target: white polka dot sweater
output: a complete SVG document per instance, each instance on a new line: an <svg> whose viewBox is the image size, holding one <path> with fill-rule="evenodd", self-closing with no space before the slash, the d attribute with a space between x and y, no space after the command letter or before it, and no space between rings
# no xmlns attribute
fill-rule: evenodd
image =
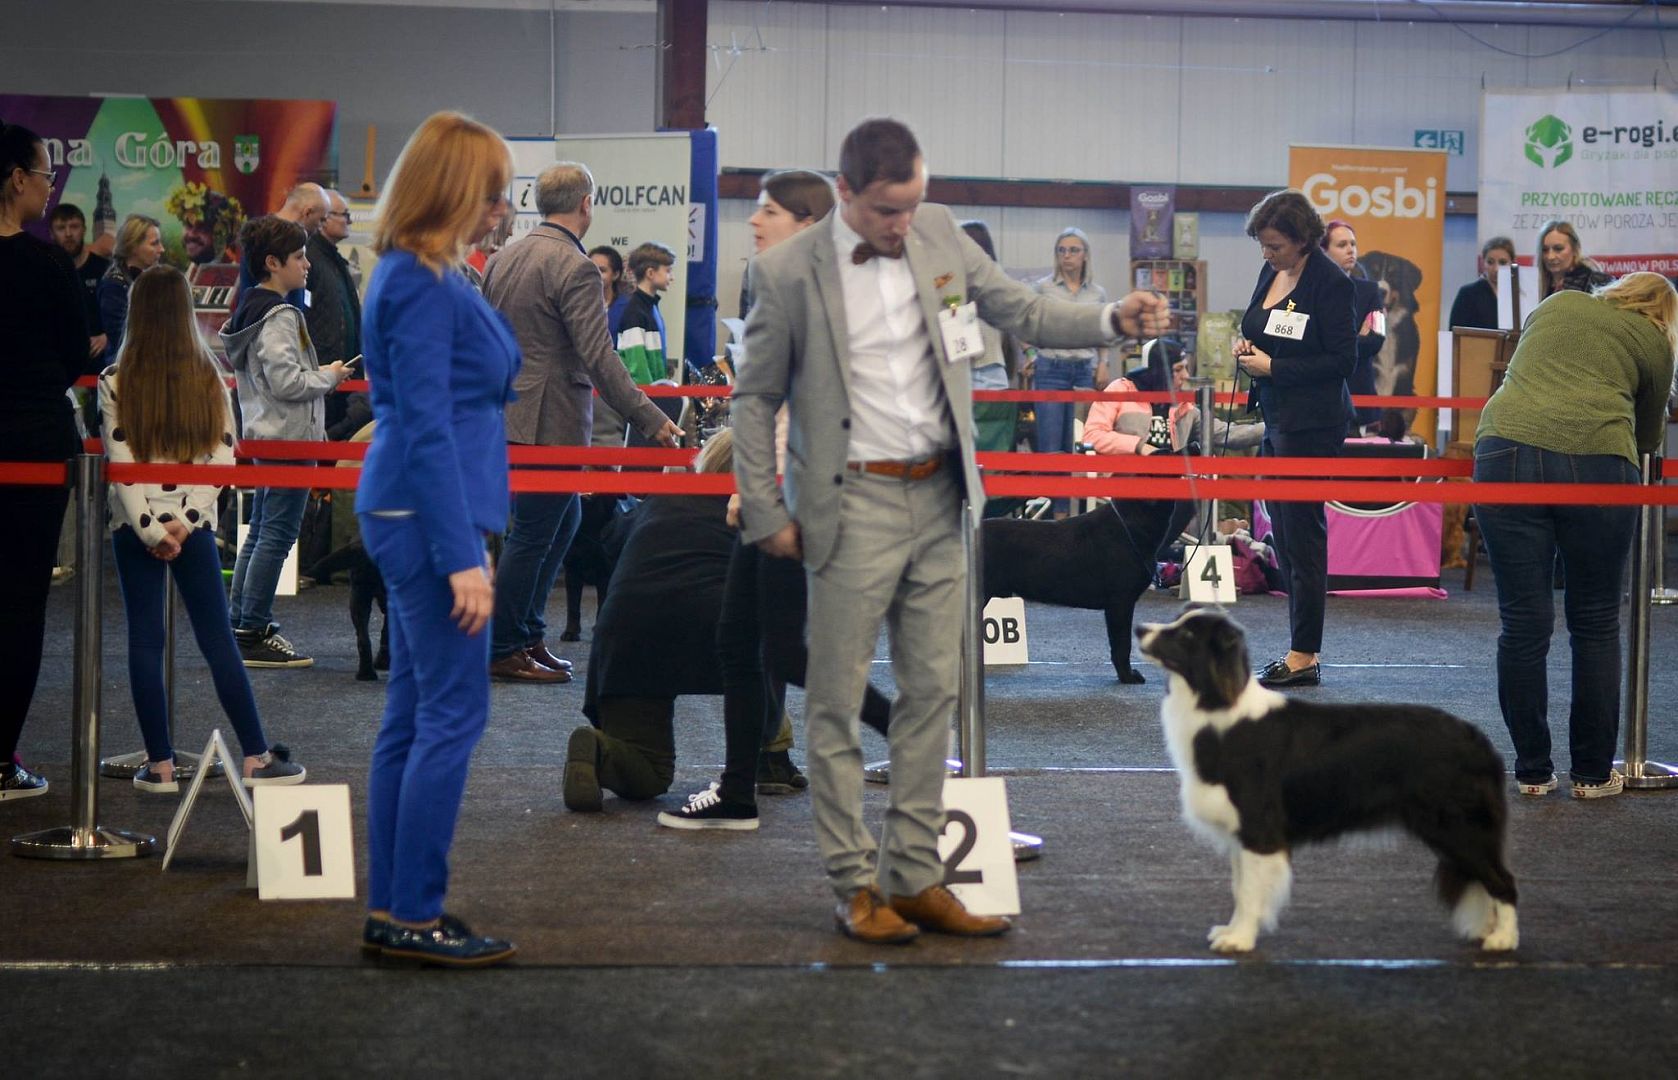
<svg viewBox="0 0 1678 1080"><path fill-rule="evenodd" d="M130 525L145 545L153 548L165 538L167 522L179 521L191 528L216 529L216 506L221 487L214 485L135 483L112 483L109 487L109 527L112 532ZM118 367L112 366L100 374L98 385L103 445L108 463L134 463L136 459L117 421ZM194 458L191 464L235 465L232 409L224 388L224 433L212 451Z"/></svg>

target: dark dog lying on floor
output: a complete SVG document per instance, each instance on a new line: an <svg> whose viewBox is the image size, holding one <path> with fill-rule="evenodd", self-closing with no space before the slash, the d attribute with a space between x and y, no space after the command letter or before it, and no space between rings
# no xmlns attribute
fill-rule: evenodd
<svg viewBox="0 0 1678 1080"><path fill-rule="evenodd" d="M376 671L389 669L390 664L388 644L388 600L385 584L377 568L358 539L335 550L309 568L306 575L318 582L328 582L334 574L348 571L350 587L350 616L355 632L358 657L357 681L377 681ZM383 616L377 655L371 647L370 630L371 609L376 602Z"/></svg>
<svg viewBox="0 0 1678 1080"><path fill-rule="evenodd" d="M586 495L581 498L581 519L563 563L566 600L566 626L560 637L561 641L572 642L581 641L581 603L585 588L592 585L596 590L596 613L605 605L609 580L623 541L614 523L633 507L635 501L619 495Z"/></svg>
<svg viewBox="0 0 1678 1080"><path fill-rule="evenodd" d="M1171 501L1115 501L1089 512L1059 521L999 518L984 521L982 538L985 597L1018 596L1030 601L1104 611L1112 662L1121 683L1134 684L1146 681L1130 664L1131 629L1136 601L1155 579L1155 554L1169 532L1175 506Z"/></svg>
<svg viewBox="0 0 1678 1080"><path fill-rule="evenodd" d="M1506 780L1503 762L1482 731L1442 710L1422 705L1315 703L1262 688L1254 678L1242 628L1218 608L1191 608L1170 624L1138 627L1141 650L1169 672L1169 690L1160 710L1169 753L1179 775L1182 815L1191 829L1231 856L1235 913L1207 935L1216 952L1251 951L1260 929L1272 930L1291 887L1290 851L1299 845L1398 826L1425 843L1438 858L1435 885L1458 933L1488 951L1512 951L1518 944L1515 882L1505 862Z"/></svg>

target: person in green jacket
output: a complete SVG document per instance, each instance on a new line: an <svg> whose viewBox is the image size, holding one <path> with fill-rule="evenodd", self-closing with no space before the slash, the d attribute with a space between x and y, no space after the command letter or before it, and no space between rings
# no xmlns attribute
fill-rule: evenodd
<svg viewBox="0 0 1678 1080"><path fill-rule="evenodd" d="M1661 445L1678 341L1678 292L1659 274L1638 272L1589 293L1560 290L1541 302L1528 318L1503 383L1487 402L1475 434L1475 482L1639 483L1639 456ZM1521 794L1540 796L1557 789L1547 717L1547 655L1553 627L1553 568L1558 551L1566 578L1564 603L1572 654L1572 697L1569 717L1572 795L1580 799L1620 794L1624 779L1611 765L1618 734L1620 691L1619 603L1638 507L1608 505L1476 505L1474 509L1495 572L1502 628L1497 649L1498 700L1515 748L1516 783Z"/></svg>

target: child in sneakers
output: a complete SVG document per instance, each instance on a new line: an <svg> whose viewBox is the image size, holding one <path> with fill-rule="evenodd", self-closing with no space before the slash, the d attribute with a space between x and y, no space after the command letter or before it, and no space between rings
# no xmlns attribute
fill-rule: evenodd
<svg viewBox="0 0 1678 1080"><path fill-rule="evenodd" d="M247 222L240 234L242 257L258 285L245 291L233 317L220 332L235 371L245 439L259 440L325 440L324 400L350 372L342 361L321 367L310 339L302 310L288 302L286 297L305 286L310 266L305 251L308 235L300 225L271 215ZM268 668L308 667L314 663L278 634L272 619L273 600L283 564L301 529L307 489L258 488L247 535L236 560L230 603L232 622L246 667Z"/></svg>
<svg viewBox="0 0 1678 1080"><path fill-rule="evenodd" d="M179 790L169 736L163 675L165 576L171 571L222 705L244 750L243 775L246 785L300 783L307 773L283 748L268 744L228 618L215 535L218 486L163 483L114 483L108 491L114 553L128 621L130 688L149 759L133 780L137 789L168 794ZM98 389L105 453L112 463L234 464L232 411L220 369L197 334L188 284L181 272L163 264L142 273L134 284L126 330L116 364L100 374Z"/></svg>

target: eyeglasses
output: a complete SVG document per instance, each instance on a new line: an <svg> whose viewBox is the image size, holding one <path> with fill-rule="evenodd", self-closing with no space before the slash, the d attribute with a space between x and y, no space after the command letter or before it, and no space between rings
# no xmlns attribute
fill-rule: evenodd
<svg viewBox="0 0 1678 1080"><path fill-rule="evenodd" d="M346 224L352 221L352 212L347 209L343 211L329 211L326 216L334 218L341 218Z"/></svg>
<svg viewBox="0 0 1678 1080"><path fill-rule="evenodd" d="M1075 254L1083 254L1085 249L1078 246L1056 246L1055 251L1056 255Z"/></svg>
<svg viewBox="0 0 1678 1080"><path fill-rule="evenodd" d="M55 184L56 178L57 170L50 170L28 169L28 172L43 176L47 178L50 186Z"/></svg>

